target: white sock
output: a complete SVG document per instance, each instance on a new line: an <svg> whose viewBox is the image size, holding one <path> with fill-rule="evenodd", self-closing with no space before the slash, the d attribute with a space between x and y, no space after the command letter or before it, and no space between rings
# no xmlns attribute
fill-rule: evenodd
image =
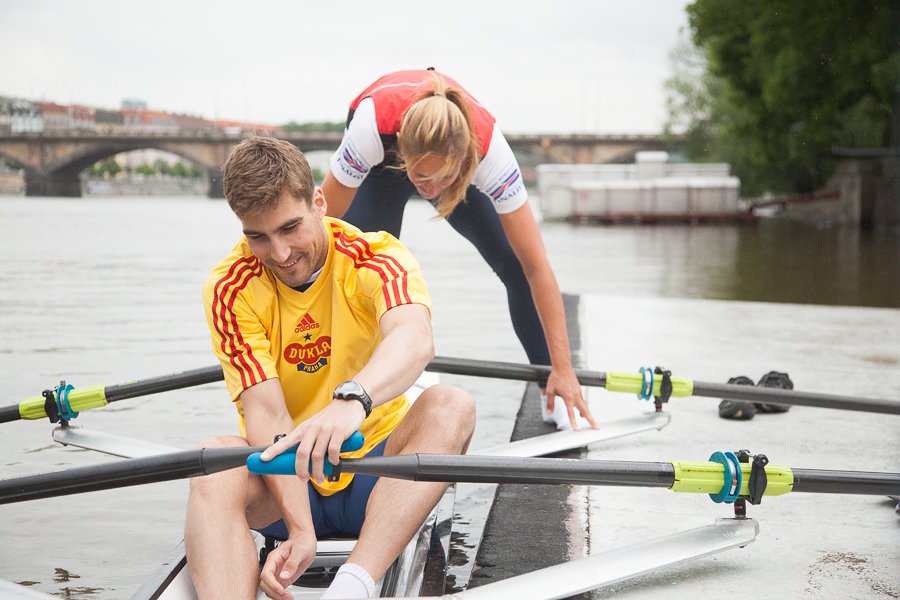
<svg viewBox="0 0 900 600"><path fill-rule="evenodd" d="M370 574L357 564L346 563L339 568L332 583L322 595L321 600L358 600L374 597L375 591L375 583Z"/></svg>
<svg viewBox="0 0 900 600"><path fill-rule="evenodd" d="M545 423L556 425L557 429L561 431L565 431L572 430L572 426L568 416L566 405L564 401L561 397L557 396L555 398L554 408L552 413L548 412L546 395L541 394L541 410L543 419ZM590 424L585 418L581 416L579 409L576 407L574 411L579 428L590 428Z"/></svg>

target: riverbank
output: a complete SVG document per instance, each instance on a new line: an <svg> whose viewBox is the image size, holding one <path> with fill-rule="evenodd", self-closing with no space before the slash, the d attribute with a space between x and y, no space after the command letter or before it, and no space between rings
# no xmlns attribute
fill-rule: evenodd
<svg viewBox="0 0 900 600"><path fill-rule="evenodd" d="M82 187L84 195L113 196L111 197L132 196L206 196L210 183L205 179L179 178L162 176L154 177L145 177L140 176L130 178L109 180L100 178L84 178Z"/></svg>
<svg viewBox="0 0 900 600"><path fill-rule="evenodd" d="M119 179L87 178L82 179L82 193L86 196L105 196L112 197L135 196L206 196L208 192L209 182L205 179L156 176L151 177L139 176ZM25 194L25 182L24 175L19 171L0 171L0 196L21 196Z"/></svg>
<svg viewBox="0 0 900 600"><path fill-rule="evenodd" d="M24 177L20 171L0 170L0 195L23 195L25 190Z"/></svg>

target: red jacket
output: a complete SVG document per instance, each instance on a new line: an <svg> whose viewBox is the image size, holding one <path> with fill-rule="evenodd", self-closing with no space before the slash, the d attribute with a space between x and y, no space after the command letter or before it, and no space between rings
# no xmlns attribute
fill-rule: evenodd
<svg viewBox="0 0 900 600"><path fill-rule="evenodd" d="M470 118L474 121L473 130L479 142L481 158L487 153L490 144L495 121L493 116L454 80L434 70L408 70L391 73L380 78L370 85L351 102L348 117L348 125L360 102L366 98L372 98L374 103L378 132L384 141L386 148L395 144L402 117L406 110L420 94L431 88L433 78L437 76L449 86L461 91L469 102Z"/></svg>

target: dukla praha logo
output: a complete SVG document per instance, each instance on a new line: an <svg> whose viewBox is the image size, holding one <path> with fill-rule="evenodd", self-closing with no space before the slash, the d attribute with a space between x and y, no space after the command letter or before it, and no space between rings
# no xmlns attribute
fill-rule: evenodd
<svg viewBox="0 0 900 600"><path fill-rule="evenodd" d="M317 371L326 365L330 356L331 346L331 340L330 336L321 336L313 342L306 344L291 343L285 349L283 354L285 359L288 363L297 365L297 370L312 373Z"/></svg>
<svg viewBox="0 0 900 600"><path fill-rule="evenodd" d="M294 331L296 333L300 333L320 328L320 324L307 313L301 318Z"/></svg>

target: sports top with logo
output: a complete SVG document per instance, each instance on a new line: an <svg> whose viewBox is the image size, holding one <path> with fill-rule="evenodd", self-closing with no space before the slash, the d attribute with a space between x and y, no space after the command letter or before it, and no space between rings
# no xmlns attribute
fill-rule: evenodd
<svg viewBox="0 0 900 600"><path fill-rule="evenodd" d="M461 90L470 103L474 129L481 146L482 158L474 173L472 184L490 198L496 211L501 214L514 211L526 202L527 194L518 164L509 145L498 128L492 115L457 83L445 75L429 70L413 70L392 73L380 78L367 88L351 103L347 126L340 146L330 159L331 172L340 183L350 188L358 188L374 166L382 164L393 164L397 135L403 113L423 92L430 88L435 77L442 79L451 87Z"/></svg>
<svg viewBox="0 0 900 600"><path fill-rule="evenodd" d="M338 219L324 218L330 240L326 262L316 281L302 293L283 284L255 258L243 237L230 254L213 269L204 287L204 302L213 348L223 366L226 384L240 414L240 435L246 435L240 396L245 389L270 378L280 378L290 416L297 425L324 408L331 400L334 387L355 375L365 365L380 340L379 319L388 310L400 305L416 303L430 308L430 298L417 261L398 240L386 232L365 233ZM410 408L404 395L375 408L360 428L365 437L365 447L349 456L363 456L387 437ZM345 473L338 482L312 483L326 496L346 487L353 477Z"/></svg>

